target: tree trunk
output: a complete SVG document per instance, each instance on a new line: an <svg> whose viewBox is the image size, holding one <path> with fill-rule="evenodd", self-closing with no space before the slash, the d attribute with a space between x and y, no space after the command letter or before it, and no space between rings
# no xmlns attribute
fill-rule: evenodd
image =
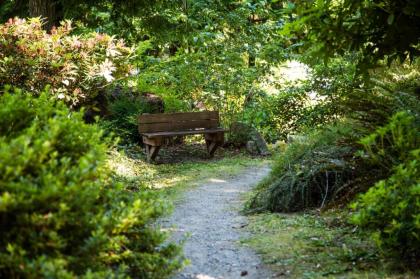
<svg viewBox="0 0 420 279"><path fill-rule="evenodd" d="M255 55L250 52L248 52L248 67L255 67L256 63L256 59Z"/></svg>
<svg viewBox="0 0 420 279"><path fill-rule="evenodd" d="M28 6L29 10L29 16L32 17L41 17L44 21L43 29L50 31L52 28L56 23L58 23L58 17L56 11L56 1L52 0L29 0Z"/></svg>

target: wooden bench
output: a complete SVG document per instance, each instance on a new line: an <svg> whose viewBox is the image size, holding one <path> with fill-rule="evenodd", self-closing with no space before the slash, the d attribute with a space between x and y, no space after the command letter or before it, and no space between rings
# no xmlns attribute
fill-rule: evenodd
<svg viewBox="0 0 420 279"><path fill-rule="evenodd" d="M222 145L224 141L224 135L225 129L220 128L219 115L219 111L207 111L203 112L173 113L151 114L143 114L138 117L138 129L141 136L146 147L147 158L149 162L155 159L164 141L164 138L169 137L199 134L204 134L208 153L212 157L218 146Z"/></svg>

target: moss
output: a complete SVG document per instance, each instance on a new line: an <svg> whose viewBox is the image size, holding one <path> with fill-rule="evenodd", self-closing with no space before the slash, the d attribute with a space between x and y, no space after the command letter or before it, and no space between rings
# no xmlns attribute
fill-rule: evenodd
<svg viewBox="0 0 420 279"><path fill-rule="evenodd" d="M394 264L380 257L375 245L355 227L347 225L345 221L347 212L343 211L330 211L322 214L314 211L298 214L280 214L266 213L255 215L249 217L250 223L247 229L253 234L241 242L256 250L261 256L265 264L272 268L279 277L298 278L318 278L322 277L337 278L416 278L414 274L397 272L393 270Z"/></svg>

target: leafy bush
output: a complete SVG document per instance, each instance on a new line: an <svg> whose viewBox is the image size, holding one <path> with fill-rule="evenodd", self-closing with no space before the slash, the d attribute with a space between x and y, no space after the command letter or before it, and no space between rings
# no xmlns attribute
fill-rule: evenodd
<svg viewBox="0 0 420 279"><path fill-rule="evenodd" d="M244 112L244 122L250 123L257 128L268 141L273 142L279 139L286 139L287 135L291 133L296 133L300 128L299 123L301 119L305 114L307 110L306 104L308 99L307 93L303 88L293 87L291 89L274 95L266 95L260 96L247 106Z"/></svg>
<svg viewBox="0 0 420 279"><path fill-rule="evenodd" d="M276 92L269 94L254 94L252 101L247 103L242 121L253 124L264 136L268 141L273 142L280 139L285 140L289 134L301 133L308 128L320 127L326 124L336 121L338 117L343 115L343 110L339 106L342 97L345 96L360 84L360 78L354 78L356 57L348 55L344 58L335 58L328 64L321 63L310 68L305 76L305 80L276 80L268 83L275 89L268 90ZM299 60L305 60L303 56Z"/></svg>
<svg viewBox="0 0 420 279"><path fill-rule="evenodd" d="M175 92L172 88L169 87L165 84L161 86L157 85L151 85L147 83L144 79L148 79L152 75L154 79L158 79L163 78L157 73L142 73L141 77L138 81L137 85L137 89L141 92L151 92L156 95L163 99L164 107L164 111L169 113L178 112L186 112L191 111L192 107L191 101L189 98L185 98L185 96L181 96Z"/></svg>
<svg viewBox="0 0 420 279"><path fill-rule="evenodd" d="M379 245L387 251L414 262L420 259L420 183L420 150L419 146L420 132L419 125L415 117L406 112L399 112L393 116L388 124L379 128L375 132L361 140L365 148L365 153L371 161L386 170L393 169L391 175L387 178L378 182L357 200L352 206L357 211L353 218L353 222L364 228L372 230L375 239Z"/></svg>
<svg viewBox="0 0 420 279"><path fill-rule="evenodd" d="M380 68L373 71L370 80L364 86L360 85L344 92L337 100L336 104L341 114L356 120L368 129L368 133L373 132L377 127L382 126L388 122L390 116L402 110L411 111L414 113L420 113L418 104L419 102L419 94L415 92L420 89L420 58L410 64L406 63L404 64L394 63L390 68Z"/></svg>
<svg viewBox="0 0 420 279"><path fill-rule="evenodd" d="M340 133L336 134L329 128L321 128L317 131L308 134L305 141L292 143L276 160L275 166L269 178L260 184L248 205L253 210L292 211L300 210L310 207L321 206L332 201L343 204L348 201L358 193L364 192L377 181L387 178L395 167L404 162L408 156L407 150L418 148L418 141L412 140L419 137L418 133L419 121L418 96L413 92L420 87L419 80L418 60L411 65L395 65L386 72L378 69L373 77L381 77L381 81L373 79L369 84L357 87L357 80L352 86L345 82L341 84L331 83L327 80L319 80L319 84L316 88L324 88L323 94L332 97L331 106L332 110L320 115L328 116L335 112L351 120L346 129L335 129ZM408 110L412 116L407 118L400 114L395 115L394 121L388 126L379 128L377 132L365 138L359 143L359 139L366 136L387 121L388 117L402 108ZM310 123L323 123L324 120L313 122L307 114L306 118L290 130L300 130ZM360 157L352 155L361 144L365 145L368 154L364 154ZM319 105L309 109L319 109ZM344 75L348 76L348 72L344 70ZM334 86L330 93L329 86ZM370 160L364 160L367 156Z"/></svg>
<svg viewBox="0 0 420 279"><path fill-rule="evenodd" d="M412 159L397 166L394 172L389 178L378 182L364 194L353 205L357 212L353 217L352 221L363 228L373 231L374 238L379 245L387 251L402 257L406 260L414 262L420 258L420 227L419 223L420 217L420 166L419 162L420 158L420 148L412 152Z"/></svg>
<svg viewBox="0 0 420 279"><path fill-rule="evenodd" d="M27 20L15 18L0 26L0 88L8 84L19 87L36 94L44 89L47 85L51 85L50 93L59 99L63 100L72 107L85 105L93 100L111 81L125 77L130 70L129 59L131 50L124 46L123 41L118 41L108 35L93 33L81 36L69 35L72 29L70 21L65 22L49 34L43 30L41 21L38 17Z"/></svg>
<svg viewBox="0 0 420 279"><path fill-rule="evenodd" d="M331 109L331 106L325 101L312 101L309 95L309 90L307 86L291 86L286 90L274 95L267 95L261 96L245 108L243 115L243 121L251 124L259 130L267 141L274 142L280 139L285 140L289 134L296 134L302 132L306 129L315 127L332 122L334 113Z"/></svg>
<svg viewBox="0 0 420 279"><path fill-rule="evenodd" d="M233 21L225 22L225 16L219 17L214 17L219 11L212 16L213 20L224 22L216 23L217 28L211 30L206 27L204 32L191 33L174 43L179 46L175 54L167 53L159 46L155 47L161 51L159 58L148 56L140 67L142 73L139 77L139 84L149 87L164 88L172 98L165 99L166 111L177 111L184 108L183 101L189 105L185 108L189 110L196 108L220 111L224 127L229 127L231 123L241 120L236 117L243 109L245 100L250 95L259 79L268 71L268 67L263 63L250 67L245 58L247 52L246 45L252 44L245 38L251 35L248 31L240 36L238 32L230 34L226 33L226 26L234 25L236 30L242 30L244 25L237 25L237 20L243 19L243 15L232 17ZM190 7L196 11L189 11L189 16L196 15L198 23L209 15L201 15L202 10L197 8L201 6L224 6L221 2L199 2ZM269 35L266 28L262 33L252 33L253 42L256 36L265 37ZM215 30L225 25L219 32ZM249 28L260 27L256 24ZM242 13L248 9L241 9ZM170 46L166 42L162 45ZM234 14L237 10L230 11ZM204 26L209 26L207 21ZM262 40L257 43L261 45ZM223 9L223 14L227 10Z"/></svg>
<svg viewBox="0 0 420 279"><path fill-rule="evenodd" d="M368 158L372 163L383 167L384 169L389 170L394 166L406 161L411 156L410 152L419 147L420 140L420 132L419 128L420 122L416 121L416 117L405 111L401 111L392 116L388 124L378 128L374 132L360 140L360 141L364 148L362 155Z"/></svg>
<svg viewBox="0 0 420 279"><path fill-rule="evenodd" d="M122 185L113 182L105 162L107 143L98 127L84 123L80 112L70 112L64 104L50 99L49 92L41 94L39 98L17 91L13 93L4 92L0 98L0 277L6 278L163 278L180 266L177 259L178 247L172 244L164 245L165 235L157 230L151 223L166 210L166 205L149 192L131 192Z"/></svg>
<svg viewBox="0 0 420 279"><path fill-rule="evenodd" d="M265 210L287 212L297 211L312 207L321 207L338 198L351 188L350 181L356 172L356 163L352 160L355 149L350 143L354 142L355 132L352 127L353 123L340 123L318 131L313 131L290 144L282 154L278 154L270 176L257 186L254 196L249 200L247 206L250 211L261 211Z"/></svg>
<svg viewBox="0 0 420 279"><path fill-rule="evenodd" d="M162 108L158 107L158 105L147 101L147 97L142 96L138 94L124 92L124 93L115 98L110 99L108 107L108 114L100 123L103 128L107 131L113 132L116 135L121 139L123 143L133 143L137 144L142 141L138 131L138 116L143 113L160 113Z"/></svg>

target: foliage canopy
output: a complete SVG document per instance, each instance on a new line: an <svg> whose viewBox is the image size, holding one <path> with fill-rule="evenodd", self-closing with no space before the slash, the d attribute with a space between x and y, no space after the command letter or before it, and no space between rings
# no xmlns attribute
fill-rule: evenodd
<svg viewBox="0 0 420 279"><path fill-rule="evenodd" d="M285 34L294 34L298 36L298 40L303 42L304 47L311 55L323 58L332 57L337 54L342 55L349 51L361 52L361 57L359 66L365 69L377 65L378 61L385 59L390 63L397 58L401 61L408 59L412 60L419 55L420 31L420 1L412 0L390 1L376 0L372 1L356 0L346 0L340 1L327 0L323 1L295 1L293 11L298 17L281 31Z"/></svg>

